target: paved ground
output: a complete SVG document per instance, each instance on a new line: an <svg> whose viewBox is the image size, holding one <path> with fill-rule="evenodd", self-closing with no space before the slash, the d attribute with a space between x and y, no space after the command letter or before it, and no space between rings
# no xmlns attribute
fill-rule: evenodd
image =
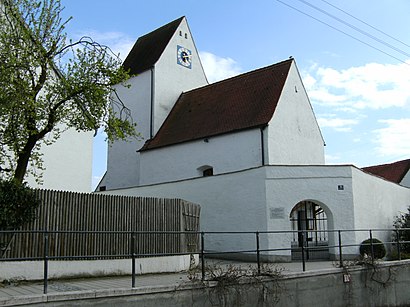
<svg viewBox="0 0 410 307"><path fill-rule="evenodd" d="M131 276L126 276L122 277L106 277L78 279L58 280L49 281L47 295L54 295L63 294L67 297L71 295L77 297L82 294L105 290L110 290L113 294L120 289L132 289L132 281ZM0 285L0 306L8 306L42 301L46 300L43 294L43 282L21 282L16 284L4 284ZM145 275L137 275L135 289L143 290L145 292L158 287L177 287L186 284L189 280L187 271L182 273L153 274ZM302 272L302 263L298 262L274 264L273 265L282 271L282 274L288 274L298 272ZM256 267L256 264L219 260L208 260L207 265L226 267L230 265L238 266L243 268ZM306 271L315 271L324 269L335 268L335 263L330 261L322 262L306 262ZM200 278L200 272L198 272L196 277Z"/></svg>

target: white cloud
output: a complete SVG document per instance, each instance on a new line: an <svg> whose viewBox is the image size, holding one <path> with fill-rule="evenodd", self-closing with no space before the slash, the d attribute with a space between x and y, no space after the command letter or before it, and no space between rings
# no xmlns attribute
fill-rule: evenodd
<svg viewBox="0 0 410 307"><path fill-rule="evenodd" d="M386 125L386 127L380 129L374 130L376 137L375 142L378 144L376 148L379 154L383 156L390 156L408 158L410 155L410 118L405 119L394 119L380 120L379 123Z"/></svg>
<svg viewBox="0 0 410 307"><path fill-rule="evenodd" d="M384 64L372 63L357 67L352 67L341 71L331 68L318 67L316 64L310 68L309 73L304 74L305 85L312 102L320 105L359 110L367 108L370 109L384 109L392 107L404 107L410 105L410 60L406 63L394 64Z"/></svg>
<svg viewBox="0 0 410 307"><path fill-rule="evenodd" d="M331 128L337 131L342 132L348 132L352 131L352 126L358 124L360 120L354 119L349 119L337 118L336 115L330 114L326 115L323 115L317 119L318 123L321 128Z"/></svg>
<svg viewBox="0 0 410 307"><path fill-rule="evenodd" d="M339 162L341 158L340 155L331 155L327 154L326 153L325 158L326 163L330 164L341 163Z"/></svg>
<svg viewBox="0 0 410 307"><path fill-rule="evenodd" d="M237 62L230 58L229 57L225 58L218 56L208 52L203 51L199 53L204 70L208 80L211 83L231 77L237 75L241 73L240 67Z"/></svg>
<svg viewBox="0 0 410 307"><path fill-rule="evenodd" d="M132 38L126 34L119 32L101 32L93 30L85 31L86 32L77 33L77 39L81 37L86 36L91 37L95 41L101 44L109 47L115 54L119 54L121 59L124 60L133 46L137 39Z"/></svg>

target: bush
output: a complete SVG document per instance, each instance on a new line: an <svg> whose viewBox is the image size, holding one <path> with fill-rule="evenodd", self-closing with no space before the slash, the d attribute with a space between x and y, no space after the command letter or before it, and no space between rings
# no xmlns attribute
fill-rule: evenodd
<svg viewBox="0 0 410 307"><path fill-rule="evenodd" d="M398 232L400 241L409 242L410 242L410 230L398 230L401 229L406 228L410 228L410 206L407 213L403 213L395 218L393 225ZM401 251L410 254L410 243L401 243L400 246ZM397 241L397 233L393 233L392 241Z"/></svg>
<svg viewBox="0 0 410 307"><path fill-rule="evenodd" d="M376 259L380 259L386 256L386 250L384 244L379 240L374 238L372 239L368 239L363 241L360 245L360 253L363 258L365 254L370 257L371 257L372 253L372 244L373 246L374 258Z"/></svg>
<svg viewBox="0 0 410 307"><path fill-rule="evenodd" d="M40 201L34 190L30 188L25 184L18 183L12 180L8 181L4 181L0 180L0 230L10 230L17 229L23 225L35 219L37 209L40 204Z"/></svg>

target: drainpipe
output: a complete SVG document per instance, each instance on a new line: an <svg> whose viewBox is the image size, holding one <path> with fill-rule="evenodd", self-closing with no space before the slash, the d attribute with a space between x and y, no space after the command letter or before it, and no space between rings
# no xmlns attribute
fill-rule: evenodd
<svg viewBox="0 0 410 307"><path fill-rule="evenodd" d="M152 139L154 135L154 106L155 88L154 84L155 80L155 69L154 65L151 69L151 95L150 114L150 139Z"/></svg>
<svg viewBox="0 0 410 307"><path fill-rule="evenodd" d="M266 127L266 126L260 128L261 136L261 165L264 166L265 164L265 152L264 131Z"/></svg>

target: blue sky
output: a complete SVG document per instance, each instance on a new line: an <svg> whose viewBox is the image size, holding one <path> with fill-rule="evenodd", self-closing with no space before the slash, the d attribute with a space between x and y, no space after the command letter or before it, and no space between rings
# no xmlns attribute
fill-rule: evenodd
<svg viewBox="0 0 410 307"><path fill-rule="evenodd" d="M186 16L209 80L214 81L275 63L294 56L327 145L325 151L327 164L353 164L359 167L390 162L410 158L410 21L410 0L288 0L252 1L230 0L221 1L167 0L138 1L134 0L120 0L115 2L106 0L62 0L65 16L74 16L67 29L70 38L87 35L119 52L125 57L137 38L181 16ZM95 138L94 161L94 184L105 171L106 152L102 135Z"/></svg>

